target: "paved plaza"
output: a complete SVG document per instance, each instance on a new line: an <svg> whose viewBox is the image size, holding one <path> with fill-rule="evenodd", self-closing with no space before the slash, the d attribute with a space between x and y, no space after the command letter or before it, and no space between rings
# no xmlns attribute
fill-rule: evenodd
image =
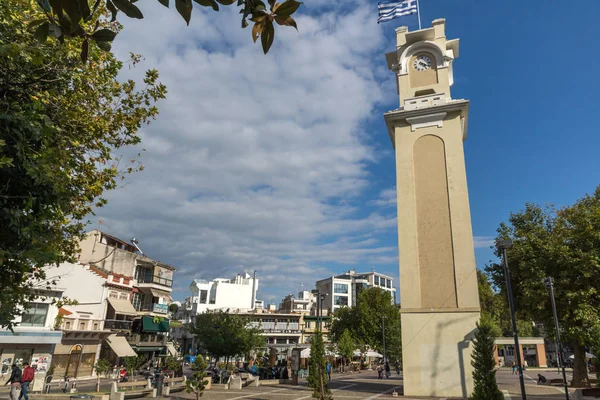
<svg viewBox="0 0 600 400"><path fill-rule="evenodd" d="M394 391L402 395L402 376L393 375L391 379L378 380L376 372L367 371L359 374L334 375L330 385L334 399L347 400L358 400L391 399ZM214 390L206 391L201 399L206 400L307 400L311 399L312 390L306 386L306 381L301 381L299 386L283 385L265 386L246 388L240 391ZM537 374L541 373L549 379L559 378L556 369L530 370L526 371L526 388L529 400L565 400L563 388L537 385ZM500 369L497 374L499 385L504 394L506 399L516 400L521 398L519 380L517 375L513 375L509 369ZM428 399L421 397L401 397L405 399ZM189 399L191 395L184 394L177 397Z"/></svg>

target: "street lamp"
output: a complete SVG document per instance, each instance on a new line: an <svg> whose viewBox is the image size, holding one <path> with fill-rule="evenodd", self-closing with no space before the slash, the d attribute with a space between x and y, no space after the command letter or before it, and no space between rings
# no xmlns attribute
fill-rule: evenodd
<svg viewBox="0 0 600 400"><path fill-rule="evenodd" d="M312 294L316 295L317 299L317 318L319 329L319 331L322 331L322 302L324 298L329 295L326 293L322 293L318 290L312 290Z"/></svg>
<svg viewBox="0 0 600 400"><path fill-rule="evenodd" d="M521 353L518 338L518 333L516 321L514 303L509 269L506 251L506 249L514 247L512 240L499 240L496 242L498 249L502 250L503 262L505 276L507 287L507 292L512 321L515 344L515 350L519 375L521 391L523 400L527 400L526 393L523 372L521 361Z"/></svg>
<svg viewBox="0 0 600 400"><path fill-rule="evenodd" d="M564 388L567 400L569 400L569 395L563 356L562 346L560 336L560 332L558 319L553 288L553 280L550 276L544 279L544 283L549 290L555 323L557 346L558 358L559 366L562 370Z"/></svg>
<svg viewBox="0 0 600 400"><path fill-rule="evenodd" d="M382 315L382 319L383 337L383 343L384 361L384 365L387 359L386 354L385 331L385 315Z"/></svg>

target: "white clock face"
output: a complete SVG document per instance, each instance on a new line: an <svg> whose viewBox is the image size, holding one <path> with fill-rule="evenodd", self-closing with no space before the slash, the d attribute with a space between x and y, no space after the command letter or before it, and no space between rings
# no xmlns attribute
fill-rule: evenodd
<svg viewBox="0 0 600 400"><path fill-rule="evenodd" d="M427 70L431 68L431 64L432 62L430 57L425 55L422 55L418 56L414 59L413 66L416 71L423 71Z"/></svg>

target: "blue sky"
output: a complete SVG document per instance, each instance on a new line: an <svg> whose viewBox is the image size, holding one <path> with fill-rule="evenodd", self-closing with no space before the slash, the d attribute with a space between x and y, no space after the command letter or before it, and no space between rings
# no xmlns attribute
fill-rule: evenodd
<svg viewBox="0 0 600 400"><path fill-rule="evenodd" d="M350 269L382 271L398 278L396 215L394 200L394 157L382 114L398 106L393 74L387 70L384 53L394 49L394 28L407 23L412 31L417 26L413 18L376 25L376 1L335 2L318 0L304 2L297 15L299 31L278 28L274 45L267 57L251 39L249 30L239 30L239 16L234 6L217 13L196 7L188 28L176 13L153 3L143 4L144 20L125 20L125 29L115 40L115 53L124 58L131 50L145 55L144 68L157 68L170 93L160 105L161 116L141 132L146 170L129 178L126 186L108 195L109 205L99 211L94 226L122 237L137 236L147 254L177 267L175 298L183 299L192 278L228 277L238 272L257 270L261 281L259 296L276 304L285 294L313 286L315 280ZM488 246L498 224L527 202L568 205L600 183L600 162L596 154L600 144L596 122L600 84L593 68L600 61L593 35L600 4L594 0L578 1L576 7L557 1L528 1L420 0L423 28L429 27L433 19L445 17L447 38L461 38L460 58L454 64L455 83L451 96L471 100L469 135L465 148L477 263L480 268L493 257ZM123 70L123 77L140 78L142 69Z"/></svg>

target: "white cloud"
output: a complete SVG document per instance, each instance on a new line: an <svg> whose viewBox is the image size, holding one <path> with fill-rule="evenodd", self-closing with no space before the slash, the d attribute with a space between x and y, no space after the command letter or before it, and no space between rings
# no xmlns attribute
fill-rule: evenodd
<svg viewBox="0 0 600 400"><path fill-rule="evenodd" d="M381 207L396 206L397 203L396 198L396 189L394 186L393 188L384 189L380 193L378 198L370 202L370 204Z"/></svg>
<svg viewBox="0 0 600 400"><path fill-rule="evenodd" d="M495 241L495 237L487 236L474 236L474 247L477 248L489 248L489 247L494 245Z"/></svg>
<svg viewBox="0 0 600 400"><path fill-rule="evenodd" d="M365 266L397 262L397 247L380 244L383 235L395 234L395 215L376 213L361 217L361 198L369 187L369 164L376 161L371 135L387 132L366 132L363 126L378 102L395 97L395 88L382 90L382 78L388 79L384 67L384 40L380 27L373 23L373 7L360 2L356 8L339 14L318 3L323 12L317 16L298 13L299 30L277 27L274 47L266 57L258 44L252 43L249 29L241 31L236 7L225 7L219 14L196 6L189 28L175 12L153 3L143 4L145 20L125 20L125 30L118 36L114 48L122 59L131 51L145 55L144 68L157 68L168 89L167 100L158 104L162 115L142 132L145 170L131 177L125 187L109 194L109 205L98 211L98 218L105 222L100 228L126 238L136 234L145 253L179 267L175 285L184 292L191 278L228 276L240 271L258 270L263 296L280 296L298 289L300 281L310 288L316 279L333 274L331 264ZM124 76L138 76L144 71L139 67L124 71Z"/></svg>

